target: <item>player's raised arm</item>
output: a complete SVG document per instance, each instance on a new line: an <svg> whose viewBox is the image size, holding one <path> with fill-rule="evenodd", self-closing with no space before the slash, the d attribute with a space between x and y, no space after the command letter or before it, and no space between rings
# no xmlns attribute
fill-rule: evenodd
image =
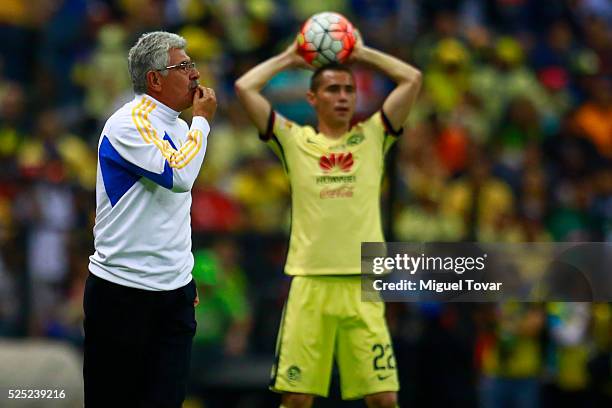
<svg viewBox="0 0 612 408"><path fill-rule="evenodd" d="M286 69L298 67L308 68L308 66L302 58L296 52L296 42L294 41L285 51L259 64L240 77L235 83L235 89L241 103L246 110L249 117L260 133L265 133L271 109L271 104L260 92L270 80L278 73Z"/></svg>
<svg viewBox="0 0 612 408"><path fill-rule="evenodd" d="M353 61L362 62L379 70L392 79L397 85L395 89L389 94L384 103L382 109L388 119L394 130L399 130L405 122L420 90L422 79L422 75L419 70L407 63L399 59L378 50L365 46L359 36L350 58Z"/></svg>

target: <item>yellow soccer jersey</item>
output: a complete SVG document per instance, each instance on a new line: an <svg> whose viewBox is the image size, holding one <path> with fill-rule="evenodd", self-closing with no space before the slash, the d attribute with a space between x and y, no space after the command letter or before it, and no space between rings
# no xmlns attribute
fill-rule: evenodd
<svg viewBox="0 0 612 408"><path fill-rule="evenodd" d="M365 121L357 124L339 139L330 139L309 126L300 126L276 113L271 113L267 134L261 136L280 158L290 180L292 205L291 235L285 272L290 275L344 275L361 273L361 242L380 242L384 240L381 222L380 199L381 184L384 168L384 156L399 132L393 132L384 114L380 111Z"/></svg>

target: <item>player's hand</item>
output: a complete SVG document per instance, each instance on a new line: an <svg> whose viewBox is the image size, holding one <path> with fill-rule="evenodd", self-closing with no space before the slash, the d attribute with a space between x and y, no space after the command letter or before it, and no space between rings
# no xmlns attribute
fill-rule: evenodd
<svg viewBox="0 0 612 408"><path fill-rule="evenodd" d="M194 300L193 306L196 307L200 303L199 298L198 292L197 289L197 285L196 287L196 296Z"/></svg>
<svg viewBox="0 0 612 408"><path fill-rule="evenodd" d="M355 28L354 31L354 35L356 40L352 51L348 58L349 63L350 62L354 62L359 61L362 59L362 52L365 46L363 42L363 40L361 34L357 28Z"/></svg>
<svg viewBox="0 0 612 408"><path fill-rule="evenodd" d="M213 89L198 85L195 91L193 99L193 116L203 116L210 122L214 117L217 107L216 95Z"/></svg>
<svg viewBox="0 0 612 408"><path fill-rule="evenodd" d="M289 67L294 68L299 68L311 70L315 68L306 62L298 53L297 35L296 37L292 42L285 50L282 54L283 57L287 59Z"/></svg>

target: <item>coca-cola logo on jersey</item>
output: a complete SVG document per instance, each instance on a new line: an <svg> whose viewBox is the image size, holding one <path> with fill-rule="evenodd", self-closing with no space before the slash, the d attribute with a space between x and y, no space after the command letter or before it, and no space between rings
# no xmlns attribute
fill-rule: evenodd
<svg viewBox="0 0 612 408"><path fill-rule="evenodd" d="M354 186L343 185L343 186L333 188L331 187L327 187L323 188L320 192L320 199L339 198L349 198L353 197L354 193Z"/></svg>

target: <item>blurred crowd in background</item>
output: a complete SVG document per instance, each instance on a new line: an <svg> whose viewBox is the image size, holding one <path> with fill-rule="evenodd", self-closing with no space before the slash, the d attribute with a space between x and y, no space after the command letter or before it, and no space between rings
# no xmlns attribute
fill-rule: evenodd
<svg viewBox="0 0 612 408"><path fill-rule="evenodd" d="M95 180L99 132L110 114L133 97L127 66L127 52L142 32L164 29L186 37L189 54L197 63L202 83L216 90L219 105L201 174L193 190L194 275L201 290L193 369L201 373L223 360L247 361L254 356L272 357L280 313L291 280L282 273L290 222L288 183L279 162L260 140L233 93L233 81L250 67L284 49L307 17L316 12L331 10L343 13L359 28L366 44L410 62L424 72L423 90L400 141L389 156L383 204L387 239L406 242L441 241L519 242L612 240L612 2L605 0L210 0L3 0L0 9L0 337L59 339L79 347L82 341L82 296L89 255L93 252L92 229L95 216ZM566 303L532 304L388 304L403 389L400 402L420 406L610 406L612 399L612 307L608 304ZM314 113L304 99L310 72L289 70L276 76L265 90L277 110L299 123L314 123ZM379 109L393 83L365 67L353 67L358 91L357 121ZM234 406L260 406L254 400ZM205 406L216 407L213 397Z"/></svg>

